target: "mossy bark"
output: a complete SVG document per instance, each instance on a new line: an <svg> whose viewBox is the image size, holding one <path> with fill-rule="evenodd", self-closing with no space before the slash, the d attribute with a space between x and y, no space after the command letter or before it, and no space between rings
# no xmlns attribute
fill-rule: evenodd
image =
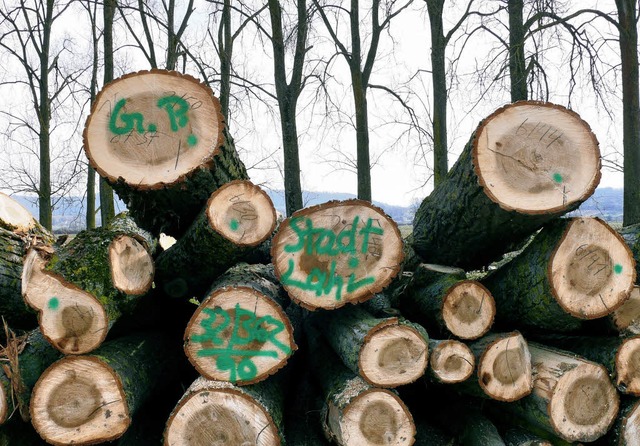
<svg viewBox="0 0 640 446"><path fill-rule="evenodd" d="M285 407L285 436L289 445L321 446L329 446L330 444L323 435L322 429L321 410L323 404L320 392L316 385L310 378L310 371L305 369L302 373L295 390L291 395L290 399Z"/></svg>
<svg viewBox="0 0 640 446"><path fill-rule="evenodd" d="M6 401L9 409L8 416L16 410L25 422L30 420L29 405L33 388L42 373L48 367L62 356L44 337L38 328L21 337L10 337L8 344L0 358L2 359L2 373L0 380L8 397Z"/></svg>
<svg viewBox="0 0 640 446"><path fill-rule="evenodd" d="M93 295L102 305L107 315L109 328L124 314L130 313L135 309L142 295L129 295L117 289L113 283L109 255L109 246L114 239L121 235L130 236L143 244L151 255L155 249L157 242L149 233L137 227L127 215L121 213L106 227L101 227L80 232L68 243L58 249L51 257L46 266L47 270L61 277L66 281Z"/></svg>
<svg viewBox="0 0 640 446"><path fill-rule="evenodd" d="M191 174L183 181L160 189L146 190L138 190L125 183L123 179L111 184L118 195L125 203L132 217L139 226L158 236L163 233L177 237L184 233L195 219L207 201L212 192L224 184L235 179L249 179L245 166L239 158L232 138L224 128L224 139L219 152L213 159L212 165L203 165Z"/></svg>
<svg viewBox="0 0 640 446"><path fill-rule="evenodd" d="M22 296L22 291L21 278L23 267L23 259L26 254L27 244L27 240L21 236L5 229L0 228L0 314L11 328L18 329L29 329L37 326L37 322L36 313L27 306Z"/></svg>
<svg viewBox="0 0 640 446"><path fill-rule="evenodd" d="M545 227L524 250L521 254L487 276L480 281L491 291L496 303L497 313L497 321L507 327L536 328L564 332L577 330L583 326L583 321L574 317L565 311L555 299L548 274L550 260L569 223L569 220L559 219Z"/></svg>
<svg viewBox="0 0 640 446"><path fill-rule="evenodd" d="M506 446L552 446L552 443L526 430L522 429L514 428L510 428L504 432L502 436L505 442Z"/></svg>
<svg viewBox="0 0 640 446"><path fill-rule="evenodd" d="M528 215L503 209L485 194L474 169L472 151L475 135L473 135L465 147L458 160L441 183L424 199L416 213L413 224L413 248L426 262L460 267L469 270L485 266L507 252L514 243L519 243L547 222L578 207L578 202L559 212L546 214Z"/></svg>
<svg viewBox="0 0 640 446"><path fill-rule="evenodd" d="M636 262L636 277L640 279L640 224L636 224L624 227L619 231L619 232L622 237L631 250L631 251Z"/></svg>

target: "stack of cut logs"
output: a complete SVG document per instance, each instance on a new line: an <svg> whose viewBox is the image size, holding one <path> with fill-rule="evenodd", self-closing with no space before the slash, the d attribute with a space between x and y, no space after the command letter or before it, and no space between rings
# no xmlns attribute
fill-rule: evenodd
<svg viewBox="0 0 640 446"><path fill-rule="evenodd" d="M396 224L379 208L360 200L337 201L302 209L280 223L268 194L250 182L221 116L217 98L198 80L173 72L154 70L131 74L106 85L95 101L84 132L85 149L91 164L127 204L128 211L105 226L57 241L11 198L0 195L0 311L4 318L0 385L0 445L82 445L95 444L188 446L353 445L559 445L597 441L601 444L640 445L640 292L634 288L640 229L631 227L618 232L597 218L564 217L592 194L600 179L599 144L586 123L568 109L547 103L523 102L502 107L481 123L446 178L422 203L416 214L412 235L403 240ZM173 244L159 243L161 233L177 239Z"/></svg>

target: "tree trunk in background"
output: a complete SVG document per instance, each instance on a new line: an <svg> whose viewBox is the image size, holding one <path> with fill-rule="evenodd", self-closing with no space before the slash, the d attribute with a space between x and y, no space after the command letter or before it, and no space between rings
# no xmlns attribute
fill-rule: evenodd
<svg viewBox="0 0 640 446"><path fill-rule="evenodd" d="M287 217L303 207L300 174L299 150L296 117L297 101L302 88L302 73L306 48L308 18L306 8L306 0L297 0L297 24L296 49L290 83L287 83L287 73L285 61L285 48L282 18L282 10L277 0L270 0L268 5L270 13L272 34L271 39L274 55L274 74L276 91L281 119L280 118L284 155L284 178L286 209Z"/></svg>
<svg viewBox="0 0 640 446"><path fill-rule="evenodd" d="M220 94L221 112L228 127L229 117L229 110L231 66L231 59L233 51L233 40L231 32L231 0L224 0L222 15L222 19L218 31L218 42L220 62Z"/></svg>
<svg viewBox="0 0 640 446"><path fill-rule="evenodd" d="M89 14L92 25L92 42L93 56L90 86L90 104L92 105L95 99L97 87L98 64L99 52L98 46L99 40L96 21L97 21L96 8L93 9L89 1L86 7ZM92 229L96 227L96 202L96 193L95 189L96 183L96 172L91 166L87 164L87 200L86 217L85 221L87 229Z"/></svg>
<svg viewBox="0 0 640 446"><path fill-rule="evenodd" d="M623 107L624 186L624 205L623 226L640 223L640 152L638 148L640 144L640 110L639 97L640 93L638 61L638 39L636 2L632 0L616 0L618 15L620 52L621 56Z"/></svg>
<svg viewBox="0 0 640 446"><path fill-rule="evenodd" d="M113 22L117 4L117 0L104 0L104 79L103 86L113 80ZM100 197L101 225L106 226L112 220L115 215L114 197L113 190L104 178L100 178Z"/></svg>
<svg viewBox="0 0 640 446"><path fill-rule="evenodd" d="M431 39L432 86L433 90L433 126L434 176L434 185L440 184L446 175L448 170L447 137L447 91L445 67L445 60L446 40L443 30L443 14L444 0L426 0L430 23Z"/></svg>
<svg viewBox="0 0 640 446"><path fill-rule="evenodd" d="M371 186L371 171L369 145L368 112L367 107L367 86L359 69L359 60L353 60L351 65L352 77L352 82L356 119L356 126L357 158L358 198L364 200L371 201L372 197ZM357 68L352 67L354 64L358 64Z"/></svg>
<svg viewBox="0 0 640 446"><path fill-rule="evenodd" d="M527 75L525 63L525 53L524 49L525 43L525 32L523 18L524 0L508 0L509 27L509 67L511 90L511 101L514 102L528 99L527 84Z"/></svg>
<svg viewBox="0 0 640 446"><path fill-rule="evenodd" d="M54 18L53 15L54 0L47 0L46 5L46 15L42 21L43 30L42 37L43 35L42 45L40 53L40 71L38 117L40 126L39 133L39 165L40 173L38 198L39 210L39 221L46 229L52 230L51 180L50 137L51 103L49 96L49 84L48 80L49 72L49 62L51 29Z"/></svg>

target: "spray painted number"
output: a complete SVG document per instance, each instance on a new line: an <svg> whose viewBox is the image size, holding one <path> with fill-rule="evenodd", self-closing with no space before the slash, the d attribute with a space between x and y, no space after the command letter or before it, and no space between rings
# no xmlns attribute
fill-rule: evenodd
<svg viewBox="0 0 640 446"><path fill-rule="evenodd" d="M284 323L270 315L263 316L258 318L255 312L241 308L237 303L232 314L228 311L219 307L213 308L205 308L201 310L208 316L199 323L204 332L190 337L192 342L204 344L203 348L197 352L197 357L216 357L216 366L220 371L229 371L229 382L235 382L239 380L245 381L255 378L258 371L253 359L257 357L267 357L277 359L281 353L287 355L291 353L290 347L277 340L277 335L286 329ZM270 343L276 348L270 349L265 348L255 349L256 344L263 346Z"/></svg>

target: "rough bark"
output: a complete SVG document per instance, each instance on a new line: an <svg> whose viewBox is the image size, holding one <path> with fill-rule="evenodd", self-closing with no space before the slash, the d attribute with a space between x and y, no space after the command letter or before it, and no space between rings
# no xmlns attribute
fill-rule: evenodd
<svg viewBox="0 0 640 446"><path fill-rule="evenodd" d="M407 408L397 395L389 390L375 388L346 368L317 333L308 330L309 351L313 352L310 356L310 364L320 385L324 399L323 413L322 417L326 437L340 446L352 446L367 444L410 445L414 443L415 427L412 417Z"/></svg>
<svg viewBox="0 0 640 446"><path fill-rule="evenodd" d="M395 387L413 382L422 376L426 370L428 359L428 336L426 331L419 325L397 317L377 318L358 306L350 306L331 313L320 314L316 321L316 325L342 361L351 371L360 376L371 385L379 387Z"/></svg>
<svg viewBox="0 0 640 446"><path fill-rule="evenodd" d="M282 222L272 244L272 257L276 274L293 301L308 309L334 309L349 303L363 302L384 289L399 272L403 260L402 241L396 224L380 209L367 202L359 200L345 200L326 203L301 210Z"/></svg>
<svg viewBox="0 0 640 446"><path fill-rule="evenodd" d="M25 422L30 421L29 404L33 388L44 370L61 357L60 352L53 348L43 336L38 328L23 336L17 337L11 332L5 345L0 353L1 366L2 398L0 398L0 425L10 419L12 415L20 416Z"/></svg>
<svg viewBox="0 0 640 446"><path fill-rule="evenodd" d="M100 345L114 322L125 313L132 312L141 298L151 287L154 269L151 254L155 243L148 233L137 228L125 215L114 220L110 226L84 231L55 252L32 249L27 255L22 277L22 293L26 302L39 313L38 320L43 334L56 348L65 353L81 354L89 352Z"/></svg>
<svg viewBox="0 0 640 446"><path fill-rule="evenodd" d="M202 376L212 380L228 381L240 385L250 384L262 381L282 368L297 347L293 337L293 328L282 307L286 305L286 296L269 266L239 264L218 279L213 285L207 297L198 308L187 325L184 337L185 341L185 351L190 361Z"/></svg>
<svg viewBox="0 0 640 446"><path fill-rule="evenodd" d="M34 388L30 409L33 425L38 432L48 443L56 445L73 444L81 445L98 443L117 439L128 429L132 417L152 392L161 390L166 383L175 378L178 369L179 345L156 332L119 338L104 344L90 356L68 356L56 362L44 372Z"/></svg>
<svg viewBox="0 0 640 446"><path fill-rule="evenodd" d="M250 444L258 446L278 446L285 443L282 431L284 400L282 380L275 376L269 380L248 386L238 387L227 382L213 381L200 377L189 387L169 418L165 431L164 446L175 446L187 444L224 444L235 445Z"/></svg>
<svg viewBox="0 0 640 446"><path fill-rule="evenodd" d="M464 271L456 269L421 263L410 278L404 277L400 280L406 280L406 285L394 288L399 293L398 302L400 309L403 313L412 315L418 321L424 323L428 330L434 329L441 336L453 335L462 339L477 339L486 333L492 326L496 309L493 297L489 291L477 281L467 280Z"/></svg>
<svg viewBox="0 0 640 446"><path fill-rule="evenodd" d="M538 436L523 429L511 428L507 430L502 436L505 442L506 446L552 446L554 445L550 442Z"/></svg>
<svg viewBox="0 0 640 446"><path fill-rule="evenodd" d="M635 281L635 267L632 255L620 237L607 225L599 219L585 218L560 219L547 225L519 255L482 280L483 284L490 290L496 301L499 321L508 326L531 327L560 331L570 331L580 328L584 319L596 319L611 313L627 299Z"/></svg>
<svg viewBox="0 0 640 446"><path fill-rule="evenodd" d="M576 208L593 193L600 179L600 158L597 140L586 123L573 112L553 104L534 102L519 102L499 109L481 123L446 178L422 203L415 216L413 225L414 249L427 262L473 269L485 266L505 253L512 244L523 240L546 222Z"/></svg>
<svg viewBox="0 0 640 446"><path fill-rule="evenodd" d="M91 164L114 188L139 226L157 235L163 232L176 236L184 232L199 213L213 191L231 180L248 178L245 167L239 159L232 140L225 129L218 101L209 89L192 77L162 70L153 70L126 75L105 86L96 99L84 131L84 147Z"/></svg>
<svg viewBox="0 0 640 446"><path fill-rule="evenodd" d="M585 442L594 441L604 435L613 423L618 412L619 398L615 388L610 381L606 370L603 366L586 360L572 354L530 342L529 347L533 364L534 386L532 394L515 402L500 405L500 411L508 412L569 442Z"/></svg>
<svg viewBox="0 0 640 446"><path fill-rule="evenodd" d="M430 339L429 346L431 352L429 369L430 375L436 382L444 384L453 384L465 381L471 377L475 368L476 361L473 353L466 344L455 340L436 340Z"/></svg>
<svg viewBox="0 0 640 446"><path fill-rule="evenodd" d="M524 0L508 0L507 7L509 18L509 72L510 82L511 102L528 100L528 92L527 73L525 57L525 36L526 32L523 19Z"/></svg>
<svg viewBox="0 0 640 446"><path fill-rule="evenodd" d="M182 237L176 243L159 255L156 261L158 284L169 296L179 298L184 297L199 296L210 286L212 281L236 263L246 257L272 234L276 224L276 211L268 195L261 189L250 182L242 180L229 182L212 193L205 207Z"/></svg>

